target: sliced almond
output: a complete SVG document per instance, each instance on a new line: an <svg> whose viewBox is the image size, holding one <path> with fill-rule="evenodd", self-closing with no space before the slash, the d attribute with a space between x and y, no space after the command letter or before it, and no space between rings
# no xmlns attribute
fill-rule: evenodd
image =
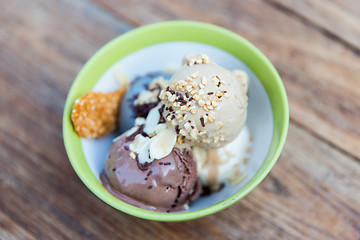
<svg viewBox="0 0 360 240"><path fill-rule="evenodd" d="M145 132L148 134L149 134L155 131L155 129L158 124L160 117L159 109L161 105L159 103L159 105L151 110L148 115L145 121L145 125L144 132Z"/></svg>
<svg viewBox="0 0 360 240"><path fill-rule="evenodd" d="M156 133L157 134L164 130L166 128L166 124L158 124L155 129Z"/></svg>
<svg viewBox="0 0 360 240"><path fill-rule="evenodd" d="M153 137L150 145L150 157L153 159L160 159L165 157L170 154L172 150L175 145L177 138L176 133L171 129L166 128L157 135Z"/></svg>

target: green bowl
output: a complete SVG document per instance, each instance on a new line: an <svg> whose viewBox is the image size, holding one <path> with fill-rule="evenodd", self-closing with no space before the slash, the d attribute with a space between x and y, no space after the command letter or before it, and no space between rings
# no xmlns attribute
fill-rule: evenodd
<svg viewBox="0 0 360 240"><path fill-rule="evenodd" d="M230 206L245 196L263 180L275 164L283 148L287 134L289 119L289 111L286 93L282 81L274 67L270 62L256 47L240 36L226 29L217 26L204 23L189 21L169 21L140 27L118 37L108 43L97 52L85 65L76 78L70 90L65 104L63 118L63 137L66 150L71 163L78 176L93 193L109 205L123 212L140 218L159 221L186 221L206 216L217 212ZM255 75L265 90L271 106L273 127L269 142L269 146L266 150L261 165L249 181L232 195L207 207L193 211L174 213L162 213L145 210L120 201L109 193L105 189L91 170L85 157L79 136L75 133L70 117L73 104L76 99L92 89L105 72L118 61L139 50L154 45L174 41L185 41L206 44L225 51L243 62Z"/></svg>

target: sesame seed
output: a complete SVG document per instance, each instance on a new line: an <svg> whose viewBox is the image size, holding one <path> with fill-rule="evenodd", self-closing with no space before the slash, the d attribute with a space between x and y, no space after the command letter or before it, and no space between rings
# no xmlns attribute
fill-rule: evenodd
<svg viewBox="0 0 360 240"><path fill-rule="evenodd" d="M184 125L185 130L188 131L191 129L191 126L187 121Z"/></svg>
<svg viewBox="0 0 360 240"><path fill-rule="evenodd" d="M195 89L190 92L192 95L193 95L197 93L198 91Z"/></svg>
<svg viewBox="0 0 360 240"><path fill-rule="evenodd" d="M205 125L208 121L208 116L209 115L205 114L202 116L204 120Z"/></svg>
<svg viewBox="0 0 360 240"><path fill-rule="evenodd" d="M206 133L205 129L204 131L199 131L198 135L199 133L199 136L202 136L206 134Z"/></svg>
<svg viewBox="0 0 360 240"><path fill-rule="evenodd" d="M178 84L183 87L184 86L186 85L186 82L182 80L183 81L179 81Z"/></svg>
<svg viewBox="0 0 360 240"><path fill-rule="evenodd" d="M192 129L190 133L190 136L192 140L196 140L197 138L197 130L196 129Z"/></svg>
<svg viewBox="0 0 360 240"><path fill-rule="evenodd" d="M181 114L177 114L176 117L177 121L178 120L183 117L182 116Z"/></svg>
<svg viewBox="0 0 360 240"><path fill-rule="evenodd" d="M206 85L207 84L207 80L205 76L203 76L202 79L202 84Z"/></svg>
<svg viewBox="0 0 360 240"><path fill-rule="evenodd" d="M134 160L135 158L136 160L136 154L134 152L130 152L129 156Z"/></svg>
<svg viewBox="0 0 360 240"><path fill-rule="evenodd" d="M211 112L208 117L209 122L214 122L215 121L215 117Z"/></svg>
<svg viewBox="0 0 360 240"><path fill-rule="evenodd" d="M194 79L198 77L199 76L199 72L196 72L194 73L190 76Z"/></svg>
<svg viewBox="0 0 360 240"><path fill-rule="evenodd" d="M203 139L202 142L206 144L209 144L210 142L210 140L208 139Z"/></svg>
<svg viewBox="0 0 360 240"><path fill-rule="evenodd" d="M198 110L198 109L194 107L193 110L192 108L190 112L193 114L197 114Z"/></svg>
<svg viewBox="0 0 360 240"><path fill-rule="evenodd" d="M194 95L193 97L195 101L199 101L200 99L199 95Z"/></svg>
<svg viewBox="0 0 360 240"><path fill-rule="evenodd" d="M186 136L187 134L187 132L183 129L182 128L179 132L181 135Z"/></svg>
<svg viewBox="0 0 360 240"><path fill-rule="evenodd" d="M198 101L198 103L200 106L204 106L205 105L205 101L201 99L201 100Z"/></svg>
<svg viewBox="0 0 360 240"><path fill-rule="evenodd" d="M169 99L170 102L174 102L176 98L175 94L174 96L173 94Z"/></svg>

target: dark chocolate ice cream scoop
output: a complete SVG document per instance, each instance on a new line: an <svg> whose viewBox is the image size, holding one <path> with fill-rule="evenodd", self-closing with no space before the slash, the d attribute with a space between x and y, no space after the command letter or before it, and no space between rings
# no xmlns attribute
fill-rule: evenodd
<svg viewBox="0 0 360 240"><path fill-rule="evenodd" d="M122 133L126 131L134 126L135 118L138 117L142 117L146 118L146 117L150 110L158 104L158 101L150 103L137 106L134 105L134 102L137 98L140 93L148 89L148 87L155 78L163 77L165 80L169 80L171 77L171 75L159 72L154 72L146 75L136 77L131 83L130 87L125 94L121 103L119 107L119 119L118 124L119 128L119 132Z"/></svg>
<svg viewBox="0 0 360 240"><path fill-rule="evenodd" d="M129 147L132 141L128 141L124 135L113 144L108 153L104 170L101 175L101 179L103 184L107 190L120 199L133 205L149 210L166 212L182 210L185 204L195 200L200 194L201 188L200 180L198 182L196 166L191 150L175 147L169 155L161 159L157 159L149 163L141 164L138 160L136 154L131 154Z"/></svg>

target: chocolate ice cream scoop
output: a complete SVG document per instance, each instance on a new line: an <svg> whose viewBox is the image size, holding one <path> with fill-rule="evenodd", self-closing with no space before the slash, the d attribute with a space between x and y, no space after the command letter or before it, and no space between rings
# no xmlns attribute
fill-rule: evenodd
<svg viewBox="0 0 360 240"><path fill-rule="evenodd" d="M125 94L123 100L119 106L119 117L118 124L120 133L122 133L133 127L135 122L135 118L140 117L146 118L150 110L156 106L160 100L157 98L160 91L164 84L168 84L168 80L172 77L170 75L159 72L155 72L143 76L139 76L134 79Z"/></svg>
<svg viewBox="0 0 360 240"><path fill-rule="evenodd" d="M185 204L195 200L200 194L201 184L198 180L196 167L191 150L183 148L181 149L176 147L166 157L141 164L138 159L137 154L131 151L129 146L132 142L126 135L122 135L112 146L109 150L105 165L105 168L100 177L105 188L116 197L130 204L149 210L166 212L182 210Z"/></svg>

